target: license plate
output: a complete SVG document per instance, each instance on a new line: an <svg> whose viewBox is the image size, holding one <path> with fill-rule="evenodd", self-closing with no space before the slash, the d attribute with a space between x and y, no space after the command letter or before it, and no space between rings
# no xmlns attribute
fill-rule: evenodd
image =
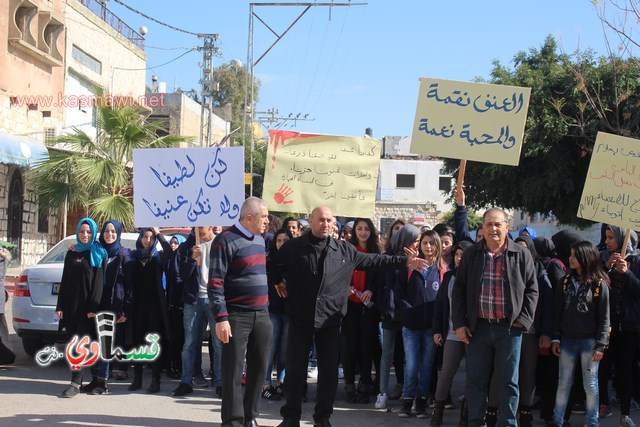
<svg viewBox="0 0 640 427"><path fill-rule="evenodd" d="M58 295L60 290L60 283L53 283L52 286L52 292L51 290L52 295Z"/></svg>

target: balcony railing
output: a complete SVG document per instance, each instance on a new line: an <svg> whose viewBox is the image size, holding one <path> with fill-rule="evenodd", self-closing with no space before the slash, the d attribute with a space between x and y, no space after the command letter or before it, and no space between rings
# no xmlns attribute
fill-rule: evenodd
<svg viewBox="0 0 640 427"><path fill-rule="evenodd" d="M104 5L95 0L77 0L81 3L122 35L141 49L144 49L144 37L119 18Z"/></svg>

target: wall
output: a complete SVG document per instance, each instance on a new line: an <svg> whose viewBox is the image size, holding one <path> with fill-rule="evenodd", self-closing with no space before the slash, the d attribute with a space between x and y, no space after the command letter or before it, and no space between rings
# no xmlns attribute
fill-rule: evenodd
<svg viewBox="0 0 640 427"><path fill-rule="evenodd" d="M421 204L428 203L432 203L436 205L438 211L444 212L451 209L451 205L447 204L445 195L439 190L440 170L443 164L441 160L404 160L381 159L380 163L379 178L379 188L377 200L399 202L409 202ZM396 187L396 174L411 174L415 175L415 188L400 188Z"/></svg>
<svg viewBox="0 0 640 427"><path fill-rule="evenodd" d="M65 90L66 112L64 132L74 126L78 126L90 135L96 135L96 128L92 123L94 107L84 100L100 100L99 95L110 95L115 96L128 106L135 106L145 102L145 93L146 53L105 22L77 0L67 0L67 24ZM76 54L79 49L93 61L100 64L99 71L74 57L74 45ZM87 95L91 98L81 98Z"/></svg>

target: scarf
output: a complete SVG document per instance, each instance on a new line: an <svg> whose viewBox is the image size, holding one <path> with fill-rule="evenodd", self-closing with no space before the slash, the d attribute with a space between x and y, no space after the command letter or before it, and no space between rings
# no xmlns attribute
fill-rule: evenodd
<svg viewBox="0 0 640 427"><path fill-rule="evenodd" d="M119 221L115 220L109 220L104 223L100 233L99 240L103 247L107 252L109 257L113 257L117 255L118 252L121 247L121 241L122 225ZM104 235L106 228L108 224L112 224L116 230L117 236L116 241L111 244L107 244L104 239Z"/></svg>
<svg viewBox="0 0 640 427"><path fill-rule="evenodd" d="M97 268L101 267L104 259L106 259L107 255L106 251L96 239L97 233L97 225L94 220L88 217L84 217L78 224L76 234L76 245L75 252L78 253L88 251L90 252L90 262L91 266ZM89 242L85 244L80 241L79 235L82 224L88 224L93 237Z"/></svg>

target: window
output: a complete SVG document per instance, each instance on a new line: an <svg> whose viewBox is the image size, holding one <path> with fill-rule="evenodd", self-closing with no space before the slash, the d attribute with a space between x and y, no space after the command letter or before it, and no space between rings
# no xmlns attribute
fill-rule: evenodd
<svg viewBox="0 0 640 427"><path fill-rule="evenodd" d="M415 188L415 175L413 174L397 174L396 177L396 187L399 188Z"/></svg>
<svg viewBox="0 0 640 427"><path fill-rule="evenodd" d="M38 214L38 233L49 233L49 211L47 210L45 211L39 211Z"/></svg>
<svg viewBox="0 0 640 427"><path fill-rule="evenodd" d="M102 70L102 65L100 61L85 52L76 46L74 44L72 47L72 56L76 61L97 73L97 74L101 74Z"/></svg>
<svg viewBox="0 0 640 427"><path fill-rule="evenodd" d="M450 192L452 187L452 177L448 176L440 176L439 179L439 190L445 192Z"/></svg>

